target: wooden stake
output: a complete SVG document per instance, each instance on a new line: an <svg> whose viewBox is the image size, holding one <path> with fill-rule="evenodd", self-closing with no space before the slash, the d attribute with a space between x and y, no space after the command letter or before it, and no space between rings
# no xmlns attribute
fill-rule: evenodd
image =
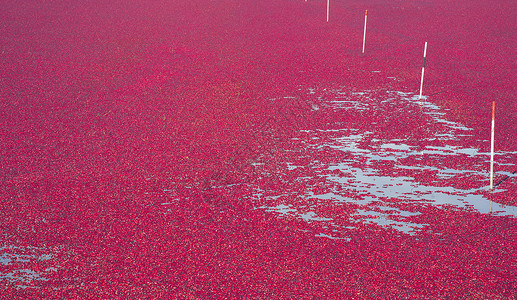
<svg viewBox="0 0 517 300"><path fill-rule="evenodd" d="M327 0L327 22L329 22L329 1L331 0Z"/></svg>
<svg viewBox="0 0 517 300"><path fill-rule="evenodd" d="M367 10L365 10L365 17L364 28L363 41L363 45L362 52L364 55L365 47L365 41L366 35L367 19Z"/></svg>
<svg viewBox="0 0 517 300"><path fill-rule="evenodd" d="M491 150L490 169L490 189L492 190L494 186L493 183L493 173L494 165L493 167L494 161L494 141L495 121L495 101L493 101L492 110L492 116L491 135Z"/></svg>
<svg viewBox="0 0 517 300"><path fill-rule="evenodd" d="M427 46L427 42L425 42L424 52L423 61L422 71L421 78L420 90L419 99L420 100L422 96L422 92L424 76L425 65L426 55Z"/></svg>

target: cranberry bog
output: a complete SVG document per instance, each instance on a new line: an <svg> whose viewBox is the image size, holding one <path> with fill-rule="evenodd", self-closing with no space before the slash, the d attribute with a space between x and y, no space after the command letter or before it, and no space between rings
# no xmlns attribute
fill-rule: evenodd
<svg viewBox="0 0 517 300"><path fill-rule="evenodd" d="M516 3L509 0L349 1L331 0L326 22L327 1L314 0L170 1L3 1L0 15L0 144L0 231L0 294L2 298L137 299L515 299L517 291L517 149L516 60ZM489 191L491 103L496 101L494 189ZM428 43L422 99L418 99L424 43ZM361 53L365 9L368 13L365 53Z"/></svg>

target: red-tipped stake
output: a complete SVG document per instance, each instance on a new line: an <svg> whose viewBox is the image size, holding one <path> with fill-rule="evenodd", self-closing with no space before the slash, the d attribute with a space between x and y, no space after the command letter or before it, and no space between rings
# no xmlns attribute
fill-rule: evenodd
<svg viewBox="0 0 517 300"><path fill-rule="evenodd" d="M491 137L491 149L490 170L490 190L492 193L494 187L493 182L493 172L494 166L493 168L494 158L494 142L495 122L495 101L493 101L492 106L492 116ZM490 198L489 205L489 213L492 213L492 198Z"/></svg>
<svg viewBox="0 0 517 300"><path fill-rule="evenodd" d="M362 52L364 55L365 47L365 39L366 35L367 19L367 9L365 12L364 32L363 37L363 43Z"/></svg>
<svg viewBox="0 0 517 300"><path fill-rule="evenodd" d="M494 162L494 141L495 121L495 102L494 100L492 107L492 117L491 136L491 150L490 169L490 189L492 190L494 186L493 185L493 172L494 166L493 168Z"/></svg>
<svg viewBox="0 0 517 300"><path fill-rule="evenodd" d="M331 0L327 0L327 22L329 22L329 1Z"/></svg>
<svg viewBox="0 0 517 300"><path fill-rule="evenodd" d="M422 92L424 76L425 65L426 55L427 46L427 42L425 42L424 52L423 61L422 71L421 78L420 90L419 99L420 100L422 96Z"/></svg>

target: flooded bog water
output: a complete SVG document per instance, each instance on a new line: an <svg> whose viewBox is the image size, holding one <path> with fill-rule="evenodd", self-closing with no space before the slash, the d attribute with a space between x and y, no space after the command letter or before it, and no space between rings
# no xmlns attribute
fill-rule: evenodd
<svg viewBox="0 0 517 300"><path fill-rule="evenodd" d="M252 197L257 208L277 213L281 217L295 217L318 224L330 234L321 232L317 235L338 238L346 235L346 230L367 224L375 224L409 234L425 228L427 224L410 221L412 216L424 214L428 207L450 207L471 212L516 217L517 207L491 203L485 195L489 185L489 153L484 149L479 149L470 144L480 145L486 141L472 142L472 130L459 123L448 121L444 110L423 98L419 101L415 95L398 91L370 91L322 90L312 89L308 92L312 107L318 107L320 113L332 115L328 124L299 130L285 151L274 158L264 156L255 165L261 176L249 186L254 192ZM515 169L517 152L500 152L496 154L495 177L513 176L509 170ZM495 193L506 193L505 185L496 188ZM514 184L515 179L511 178L504 184Z"/></svg>
<svg viewBox="0 0 517 300"><path fill-rule="evenodd" d="M47 249L39 247L30 247L6 246L0 246L0 265L2 268L2 272L0 272L0 283L5 284L12 285L18 288L26 288L32 286L37 282L43 282L48 280L46 276L50 275L57 270L57 269L52 260L61 249Z"/></svg>

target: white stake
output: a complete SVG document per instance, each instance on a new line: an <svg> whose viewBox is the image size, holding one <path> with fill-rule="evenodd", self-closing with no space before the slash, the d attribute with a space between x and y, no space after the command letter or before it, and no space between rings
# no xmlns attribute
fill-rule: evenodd
<svg viewBox="0 0 517 300"><path fill-rule="evenodd" d="M423 58L423 62L421 78L420 90L419 99L420 100L422 96L422 92L424 76L425 62L426 58L427 42L425 42L424 54Z"/></svg>
<svg viewBox="0 0 517 300"><path fill-rule="evenodd" d="M331 0L327 0L327 22L329 22L329 1Z"/></svg>
<svg viewBox="0 0 517 300"><path fill-rule="evenodd" d="M491 151L490 170L490 188L492 191L493 187L493 172L494 166L493 168L494 160L494 141L495 121L495 102L494 100L492 107L492 118L491 137Z"/></svg>
<svg viewBox="0 0 517 300"><path fill-rule="evenodd" d="M363 37L363 44L362 53L364 53L365 47L365 40L366 34L367 18L367 9L365 12L364 32Z"/></svg>

